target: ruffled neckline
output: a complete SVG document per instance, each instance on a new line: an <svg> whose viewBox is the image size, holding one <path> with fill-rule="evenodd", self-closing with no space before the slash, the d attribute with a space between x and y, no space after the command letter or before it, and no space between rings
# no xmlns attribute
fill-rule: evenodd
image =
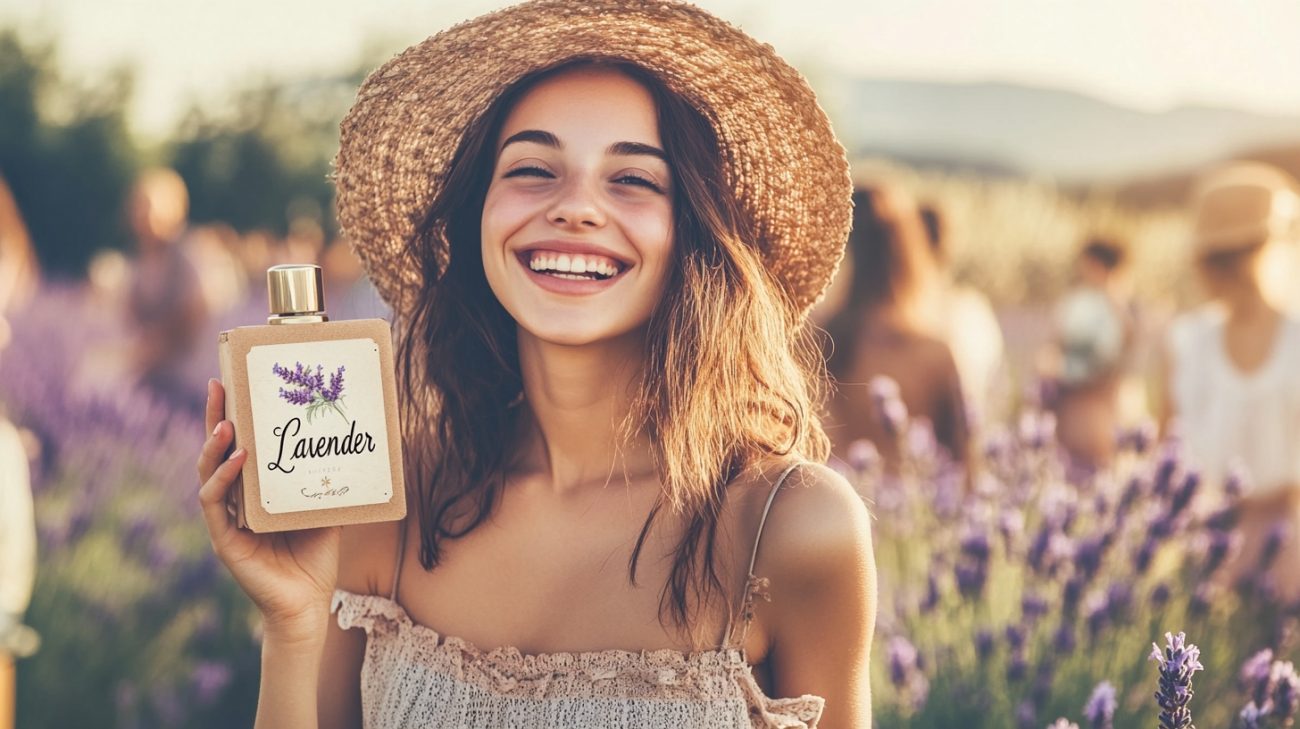
<svg viewBox="0 0 1300 729"><path fill-rule="evenodd" d="M455 649L471 656L489 660L500 659L512 664L551 664L576 667L593 662L605 663L611 657L632 661L641 661L649 665L659 666L684 665L702 663L749 666L745 651L738 647L721 647L690 652L667 648L636 651L624 649L607 649L591 651L565 651L525 653L514 646L502 646L489 649L483 648L466 639L444 634L434 628L415 621L404 607L390 598L380 595L364 595L339 589L335 591L331 612L340 612L340 621L349 623L346 627L366 627L363 614L391 621L390 628L401 628L425 637L437 645ZM349 601L355 601L356 615L347 615L340 611Z"/></svg>
<svg viewBox="0 0 1300 729"><path fill-rule="evenodd" d="M824 708L824 698L809 694L790 698L769 698L758 685L742 647L724 647L687 652L669 648L637 651L618 649L578 652L524 653L512 645L485 650L468 640L446 635L414 621L404 607L387 597L335 590L331 607L341 628L362 628L374 640L368 641L363 684L406 673L411 666L418 665L498 696L538 699L566 696L626 699L744 702L754 727L814 727ZM401 639L408 633L413 640Z"/></svg>

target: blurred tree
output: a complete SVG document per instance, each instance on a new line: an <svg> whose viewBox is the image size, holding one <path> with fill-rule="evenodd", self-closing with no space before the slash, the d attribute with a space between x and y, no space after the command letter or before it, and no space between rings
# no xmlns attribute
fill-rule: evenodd
<svg viewBox="0 0 1300 729"><path fill-rule="evenodd" d="M50 40L24 41L15 28L0 30L0 172L8 180L44 269L54 273L77 275L83 272L92 252L104 247L121 247L128 241L121 213L127 186L137 167L138 154L129 137L125 119L135 83L131 70L116 67L90 85L75 85L63 81L57 68L57 45Z"/></svg>
<svg viewBox="0 0 1300 729"><path fill-rule="evenodd" d="M348 107L362 76L357 72L289 81L263 80L235 94L233 101L214 113L196 106L185 116L168 156L191 190L191 218L197 222L224 221L243 231L261 227L284 235L293 215L308 211L321 211L317 221L331 234L336 226L332 216L323 212L331 210L333 191L327 175L337 146L338 124Z"/></svg>

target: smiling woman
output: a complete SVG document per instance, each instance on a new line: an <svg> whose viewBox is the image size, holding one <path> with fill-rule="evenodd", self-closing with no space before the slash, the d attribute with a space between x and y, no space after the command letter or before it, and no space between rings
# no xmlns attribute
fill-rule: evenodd
<svg viewBox="0 0 1300 729"><path fill-rule="evenodd" d="M847 482L823 466L829 446L818 419L824 372L803 315L823 291L841 255L849 216L848 164L807 84L769 49L693 6L669 2L548 0L519 6L455 27L398 56L369 77L344 125L337 174L340 217L372 279L396 312L410 515L404 522L291 535L277 542L232 530L220 501L242 455L220 461L229 436L217 420L222 398L214 389L201 495L216 551L264 614L267 626L259 726L644 727L854 727L870 725L867 667L874 620L874 571L866 508Z"/></svg>

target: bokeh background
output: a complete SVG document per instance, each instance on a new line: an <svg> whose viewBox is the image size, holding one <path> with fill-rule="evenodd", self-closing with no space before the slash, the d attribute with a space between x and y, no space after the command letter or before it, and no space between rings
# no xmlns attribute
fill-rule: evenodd
<svg viewBox="0 0 1300 729"><path fill-rule="evenodd" d="M1197 694L1211 726L1231 726L1244 701L1240 664L1263 648L1291 657L1294 609L1261 594L1201 587L1217 536L1214 527L1180 521L1152 530L1176 505L1183 472L1144 429L1164 390L1153 355L1168 319L1202 298L1190 269L1186 204L1196 173L1217 161L1251 158L1300 173L1300 3L1271 0L1244 5L1198 0L997 3L708 0L699 3L771 44L810 78L863 180L885 178L942 207L948 219L953 276L992 301L1006 344L1005 381L979 439L994 461L985 505L1006 527L983 544L922 538L964 517L943 507L947 482L921 438L908 443L912 499L879 504L883 594L876 692L881 726L1044 726L1057 716L1084 717L1083 705L1101 680L1117 688L1117 726L1153 724L1155 669L1145 663L1151 642L1172 629L1202 642L1207 669ZM259 627L250 607L210 554L193 496L204 382L216 373L215 334L265 317L264 269L278 262L318 262L325 268L329 312L339 318L386 315L337 230L328 175L339 123L367 71L433 32L505 3L317 0L10 1L0 8L0 171L24 224L31 254L9 297L0 362L0 412L17 427L29 459L38 542L35 586L25 621L42 635L41 649L16 663L18 727L223 727L249 724L256 699ZM1103 481L1075 479L1044 444L1033 408L1040 354L1051 338L1050 306L1073 281L1079 246L1095 234L1127 241L1133 293L1142 303L1139 343L1120 423L1135 435ZM182 183L189 210L175 237L194 277L158 275L174 288L149 299L188 307L185 342L161 354L131 283L152 263L133 217L133 184L144 171L172 168ZM1280 247L1268 265L1270 294L1282 306L1300 305L1300 254ZM176 178L158 177L156 210L175 203ZM1088 560L1089 535L1112 534L1093 567ZM978 585L957 567L984 564ZM848 464L864 481L871 464Z"/></svg>

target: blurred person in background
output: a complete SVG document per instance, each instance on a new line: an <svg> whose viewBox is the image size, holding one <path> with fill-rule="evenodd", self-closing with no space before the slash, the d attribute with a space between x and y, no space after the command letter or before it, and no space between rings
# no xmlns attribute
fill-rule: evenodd
<svg viewBox="0 0 1300 729"><path fill-rule="evenodd" d="M947 343L953 355L969 410L985 421L999 420L1002 414L995 391L1008 383L998 375L1004 372L1004 342L1001 328L988 297L978 289L955 280L951 265L951 236L946 218L937 202L928 202L920 206L920 215L938 272L939 293L933 299L932 324L935 333Z"/></svg>
<svg viewBox="0 0 1300 729"><path fill-rule="evenodd" d="M1300 318L1281 309L1265 295L1263 283L1270 248L1280 245L1295 245L1300 236L1300 188L1294 179L1275 167L1254 163L1234 163L1208 173L1195 193L1193 244L1197 270L1209 301L1205 307L1180 315L1170 326L1167 341L1166 395L1163 421L1182 440L1190 466L1201 472L1210 509L1224 494L1230 472L1241 471L1240 526L1245 536L1239 564L1250 565L1279 520L1292 534L1274 573L1280 590L1291 597L1300 596L1300 550L1296 532L1300 525Z"/></svg>
<svg viewBox="0 0 1300 729"><path fill-rule="evenodd" d="M1134 323L1124 273L1127 261L1126 245L1114 239L1094 237L1083 246L1077 259L1076 282L1057 305L1053 313L1055 358L1048 375L1057 387L1049 404L1056 416L1058 441L1068 454L1071 464L1088 469L1104 467L1110 463L1116 449L1116 434L1121 422L1120 395L1134 338Z"/></svg>
<svg viewBox="0 0 1300 729"><path fill-rule="evenodd" d="M882 377L897 383L897 393L912 419L927 421L937 441L957 463L968 464L969 436L961 379L949 345L929 333L938 274L915 200L903 191L881 183L855 192L853 223L847 254L839 275L849 279L844 305L826 324L832 347L827 366L836 383L836 393L830 404L830 434L837 457L846 458L849 445L862 438L874 442L889 468L896 468L902 455L895 427L881 412L879 400L890 393L873 392Z"/></svg>
<svg viewBox="0 0 1300 729"><path fill-rule="evenodd" d="M183 181L174 170L157 168L145 171L137 180L128 199L128 223L137 243L137 253L127 291L127 315L135 333L131 363L135 375L142 384L176 405L197 412L203 409L202 379L196 389L184 371L201 336L205 337L209 311L198 269L182 245L181 239L187 228L188 192Z"/></svg>
<svg viewBox="0 0 1300 729"><path fill-rule="evenodd" d="M36 538L29 468L29 453L19 432L0 408L0 729L12 729L15 719L16 659L30 654L36 647L35 633L21 622L32 594L36 557ZM0 356L8 343L9 331L5 314L19 307L35 290L39 277L35 255L22 218L4 180L0 176Z"/></svg>

